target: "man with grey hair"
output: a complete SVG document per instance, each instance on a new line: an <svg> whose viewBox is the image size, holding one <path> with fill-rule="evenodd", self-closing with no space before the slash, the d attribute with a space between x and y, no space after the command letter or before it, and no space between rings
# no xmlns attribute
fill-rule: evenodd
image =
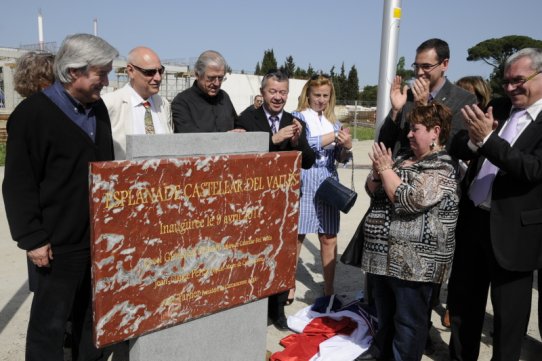
<svg viewBox="0 0 542 361"><path fill-rule="evenodd" d="M451 360L478 360L481 336L489 287L494 314L493 360L519 360L522 343L529 320L533 277L533 271L542 268L542 134L542 49L526 48L509 57L505 64L502 84L504 91L513 103L508 119L497 126L492 107L485 112L476 105L465 105L462 110L469 136L461 144L464 154L470 153L470 164L462 184L463 189L457 228L462 236L458 238L449 285L449 305L452 332L450 346Z"/></svg>
<svg viewBox="0 0 542 361"><path fill-rule="evenodd" d="M133 49L128 53L126 70L129 78L129 83L117 90L103 95L103 99L107 107L111 121L115 155L115 159L126 159L126 134L168 134L173 133L170 106L169 102L159 94L160 87L165 69L156 53L149 48L140 46Z"/></svg>
<svg viewBox="0 0 542 361"><path fill-rule="evenodd" d="M222 84L226 79L226 75L227 64L223 56L216 51L211 50L207 50L200 55L195 65L195 75L196 79L191 88L187 89L176 96L172 102L171 107L175 133L216 132L223 132L232 130L234 126L234 122L237 117L234 107L228 95L224 90L220 89Z"/></svg>
<svg viewBox="0 0 542 361"><path fill-rule="evenodd" d="M56 82L51 86L23 100L9 117L6 161L3 194L7 217L12 237L35 266L38 274L38 286L32 302L26 341L26 360L63 360L63 337L66 323L71 312L73 341L72 359L99 360L104 356L92 343L92 325L90 268L90 240L88 174L89 162L113 160L113 148L109 116L100 95L102 88L108 85L108 74L112 69L112 62L118 55L118 51L101 38L86 34L77 34L66 37L55 58L54 69Z"/></svg>

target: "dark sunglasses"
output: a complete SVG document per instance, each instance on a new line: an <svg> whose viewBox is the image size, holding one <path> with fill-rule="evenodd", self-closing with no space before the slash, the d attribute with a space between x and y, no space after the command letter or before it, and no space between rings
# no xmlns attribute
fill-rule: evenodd
<svg viewBox="0 0 542 361"><path fill-rule="evenodd" d="M327 79L330 79L330 76L326 74L313 74L315 75L311 76L310 80L316 80L320 77Z"/></svg>
<svg viewBox="0 0 542 361"><path fill-rule="evenodd" d="M161 75L163 74L165 70L164 66L159 67L161 68L153 69L145 69L137 66L133 64L129 64L145 76L147 77L151 77L155 76L156 73L159 73Z"/></svg>

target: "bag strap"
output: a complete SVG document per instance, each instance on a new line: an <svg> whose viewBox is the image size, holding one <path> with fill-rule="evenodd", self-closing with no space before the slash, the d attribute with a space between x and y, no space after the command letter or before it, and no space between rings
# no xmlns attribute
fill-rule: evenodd
<svg viewBox="0 0 542 361"><path fill-rule="evenodd" d="M351 165L351 188L355 193L354 180L354 156L352 152L351 155L351 159L350 157Z"/></svg>

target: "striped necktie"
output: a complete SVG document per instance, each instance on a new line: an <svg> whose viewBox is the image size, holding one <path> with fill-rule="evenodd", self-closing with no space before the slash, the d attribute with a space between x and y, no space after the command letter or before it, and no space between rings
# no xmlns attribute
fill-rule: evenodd
<svg viewBox="0 0 542 361"><path fill-rule="evenodd" d="M143 104L145 108L145 113L144 117L145 133L148 134L155 134L155 132L151 111L151 107L149 102L147 101L143 102Z"/></svg>
<svg viewBox="0 0 542 361"><path fill-rule="evenodd" d="M269 119L271 123L271 129L274 135L275 134L276 134L279 128L279 120L278 116L270 116Z"/></svg>

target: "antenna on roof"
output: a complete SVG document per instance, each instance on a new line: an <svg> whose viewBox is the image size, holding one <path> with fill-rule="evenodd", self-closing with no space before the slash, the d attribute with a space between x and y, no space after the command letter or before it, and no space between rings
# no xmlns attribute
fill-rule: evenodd
<svg viewBox="0 0 542 361"><path fill-rule="evenodd" d="M43 19L41 11L41 9L39 9L38 16L38 38L39 48L42 52L44 49L44 43L43 24Z"/></svg>
<svg viewBox="0 0 542 361"><path fill-rule="evenodd" d="M97 18L94 18L93 23L93 32L94 36L98 36L98 22Z"/></svg>

